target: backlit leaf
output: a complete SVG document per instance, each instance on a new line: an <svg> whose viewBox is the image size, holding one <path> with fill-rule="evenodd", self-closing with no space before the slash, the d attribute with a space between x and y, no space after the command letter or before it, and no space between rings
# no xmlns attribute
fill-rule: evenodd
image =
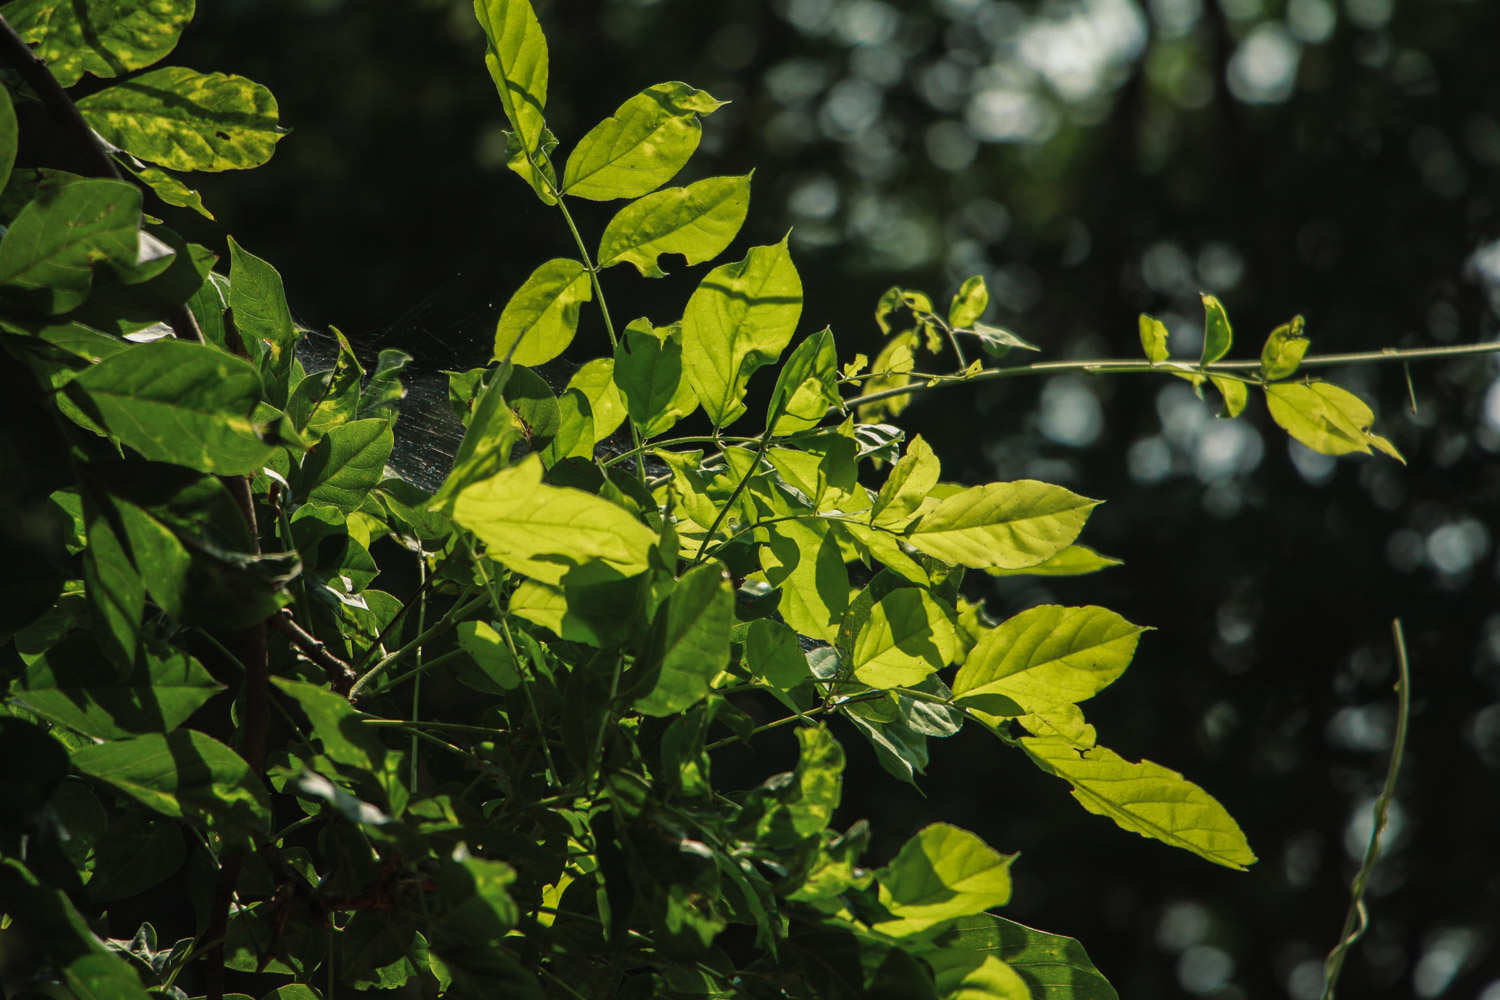
<svg viewBox="0 0 1500 1000"><path fill-rule="evenodd" d="M1201 359L1200 363L1206 365L1220 360L1232 347L1232 330L1226 313L1223 306L1215 296L1208 294L1201 295L1205 313L1205 328Z"/></svg>
<svg viewBox="0 0 1500 1000"><path fill-rule="evenodd" d="M35 297L38 308L50 314L65 312L82 303L90 291L93 265L105 260L119 267L133 267L140 253L141 196L137 187L120 181L100 179L75 181L59 186L43 186L11 223L0 243L0 285L17 286Z"/></svg>
<svg viewBox="0 0 1500 1000"><path fill-rule="evenodd" d="M1165 361L1169 358L1168 331L1164 323L1142 312L1139 317L1138 323L1141 344L1146 358L1154 365Z"/></svg>
<svg viewBox="0 0 1500 1000"><path fill-rule="evenodd" d="M582 263L576 260L558 258L546 262L534 271L506 304L497 323L493 356L495 360L528 366L540 365L560 355L572 341L576 333L582 304L593 297L591 280Z"/></svg>
<svg viewBox="0 0 1500 1000"><path fill-rule="evenodd" d="M1031 480L974 486L944 498L905 531L905 540L922 552L948 562L979 569L1019 569L1040 564L1072 543L1098 501L1077 495L1061 487Z"/></svg>
<svg viewBox="0 0 1500 1000"><path fill-rule="evenodd" d="M1290 321L1275 328L1267 338L1261 353L1261 372L1268 380L1277 380L1289 377L1295 373L1311 343L1303 333L1305 321L1299 314Z"/></svg>
<svg viewBox="0 0 1500 1000"><path fill-rule="evenodd" d="M77 107L91 127L111 143L137 157L169 169L217 171L255 167L269 160L278 141L288 132L279 125L277 102L267 88L244 77L220 73L203 74L184 67L168 66L146 73L79 100Z"/></svg>
<svg viewBox="0 0 1500 1000"><path fill-rule="evenodd" d="M592 416L593 439L590 446L606 439L623 423L627 416L627 407L614 381L612 358L595 358L581 366L570 378L567 384L567 390L580 392L587 400Z"/></svg>
<svg viewBox="0 0 1500 1000"><path fill-rule="evenodd" d="M853 644L851 665L856 679L873 687L911 686L948 664L957 653L957 640L947 614L925 590L901 586L877 600L856 633Z"/></svg>
<svg viewBox="0 0 1500 1000"><path fill-rule="evenodd" d="M774 433L779 435L790 434L809 429L821 423L832 408L840 408L842 403L838 388L838 370L837 353L831 330L826 328L804 338L781 367L768 405L767 420Z"/></svg>
<svg viewBox="0 0 1500 1000"><path fill-rule="evenodd" d="M779 610L786 622L802 634L831 641L837 635L839 624L848 605L850 588L847 570L836 540L831 531L819 530L806 522L793 520L766 526L767 543L760 548L760 560L768 581L783 591Z"/></svg>
<svg viewBox="0 0 1500 1000"><path fill-rule="evenodd" d="M1061 550L1041 563L1021 569L1011 570L989 568L985 571L994 576L1026 575L1049 576L1071 576L1088 574L1107 568L1123 564L1123 560L1103 555L1085 545L1073 544Z"/></svg>
<svg viewBox="0 0 1500 1000"><path fill-rule="evenodd" d="M651 717L676 714L699 700L708 692L710 680L728 665L730 647L729 632L734 616L734 596L721 564L711 561L688 570L677 582L659 613L647 663L650 669L659 671L653 688L634 702L634 709Z"/></svg>
<svg viewBox="0 0 1500 1000"><path fill-rule="evenodd" d="M936 823L922 829L904 844L893 861L877 872L880 902L892 914L892 919L874 923L874 929L897 937L920 933L935 924L948 919L976 914L1008 902L1011 894L1010 865L1016 855L1001 855L973 833L949 824Z"/></svg>
<svg viewBox="0 0 1500 1000"><path fill-rule="evenodd" d="M613 115L596 125L579 142L568 159L562 180L565 194L596 200L642 197L668 181L683 167L697 147L701 132L700 118L725 104L704 92L680 82L665 82L650 87L626 101Z"/></svg>
<svg viewBox="0 0 1500 1000"><path fill-rule="evenodd" d="M697 398L685 376L680 327L652 327L648 320L640 319L629 324L624 331L614 357L614 380L624 400L629 417L644 438L648 439L664 432L697 407Z"/></svg>
<svg viewBox="0 0 1500 1000"><path fill-rule="evenodd" d="M1029 989L1023 998L1045 997L1063 1000L1119 1000L1118 994L1093 964L1083 946L1076 939L1043 931L988 913L957 918L935 939L934 944L945 950L977 952L994 955L1017 973Z"/></svg>
<svg viewBox="0 0 1500 1000"><path fill-rule="evenodd" d="M949 326L956 329L968 327L978 321L988 307L990 297L983 275L975 275L965 280L953 298L948 315Z"/></svg>
<svg viewBox="0 0 1500 1000"><path fill-rule="evenodd" d="M1240 870L1257 860L1239 827L1220 803L1179 773L1147 760L1132 763L1099 745L1082 752L1065 739L1021 738L1021 745L1039 768L1071 783L1073 795L1089 812L1109 817L1121 828L1187 850L1217 864Z"/></svg>
<svg viewBox="0 0 1500 1000"><path fill-rule="evenodd" d="M524 160L526 154L539 154L542 150L545 127L544 116L548 85L549 61L546 39L529 0L474 0L474 13L486 37L485 64L496 87L506 116L522 149L523 162L512 167L540 193L547 188L531 162Z"/></svg>
<svg viewBox="0 0 1500 1000"><path fill-rule="evenodd" d="M379 418L367 418L332 427L307 454L294 480L298 490L308 503L325 504L350 514L361 505L370 492L381 480L395 442L389 420Z"/></svg>
<svg viewBox="0 0 1500 1000"><path fill-rule="evenodd" d="M811 677L806 658L800 647L796 633L784 623L770 619L756 619L750 623L744 646L744 664L753 674L780 690L790 690L808 681Z"/></svg>
<svg viewBox="0 0 1500 1000"><path fill-rule="evenodd" d="M269 401L276 406L285 406L289 379L297 335L286 299L281 276L271 264L247 252L231 236L228 240L230 263L229 307L233 310L234 324L247 351L252 358L263 359L268 383L276 386L278 391L271 394Z"/></svg>
<svg viewBox="0 0 1500 1000"><path fill-rule="evenodd" d="M571 568L598 560L627 578L647 569L647 554L657 541L657 535L621 507L581 490L542 484L540 457L530 454L518 464L461 490L454 505L453 518L476 535L486 544L486 555L516 572L556 586Z"/></svg>
<svg viewBox="0 0 1500 1000"><path fill-rule="evenodd" d="M738 233L748 211L750 192L750 174L739 176L710 177L687 186L670 188L646 195L624 206L608 223L602 235L597 254L598 265L602 268L625 262L635 265L644 277L663 277L665 273L656 261L664 253L682 254L689 266L713 259L727 247Z"/></svg>
<svg viewBox="0 0 1500 1000"><path fill-rule="evenodd" d="M1032 1000L1033 995L1026 982L1017 972L996 956L975 951L943 949L923 952L923 958L933 969L935 987L942 998L955 1000Z"/></svg>
<svg viewBox="0 0 1500 1000"><path fill-rule="evenodd" d="M499 632L487 622L476 620L459 623L456 630L456 637L459 645L475 664L485 681L479 689L492 693L499 693L517 688L522 680L515 655L505 643ZM466 682L464 673L459 673L459 679Z"/></svg>
<svg viewBox="0 0 1500 1000"><path fill-rule="evenodd" d="M1119 677L1128 667L1143 629L1104 607L1043 605L1024 611L983 634L958 671L952 686L961 703L967 697L1000 694L1027 708L1087 700Z"/></svg>
<svg viewBox="0 0 1500 1000"><path fill-rule="evenodd" d="M72 753L72 764L79 772L110 785L154 811L173 818L184 818L233 842L249 836L263 836L269 832L270 810L267 792L247 763L228 747L209 736L193 730L180 729L168 734L150 733L115 742L86 746Z"/></svg>
<svg viewBox="0 0 1500 1000"><path fill-rule="evenodd" d="M1245 382L1225 376L1210 375L1209 379L1219 391L1224 402L1224 416L1231 418L1237 417L1243 410L1247 401L1247 387Z"/></svg>
<svg viewBox="0 0 1500 1000"><path fill-rule="evenodd" d="M150 460L186 466L208 474L235 475L257 471L269 457L273 448L262 441L249 417L261 393L261 377L247 361L200 344L171 340L136 345L81 372L67 387L83 394L85 408L112 434Z"/></svg>
<svg viewBox="0 0 1500 1000"><path fill-rule="evenodd" d="M747 796L742 823L754 830L753 839L773 847L789 846L817 834L827 827L840 802L845 758L843 748L825 726L802 726L796 730L800 753L795 771L774 776Z"/></svg>
<svg viewBox="0 0 1500 1000"><path fill-rule="evenodd" d="M715 427L729 424L745 411L744 394L751 373L776 359L790 341L802 310L802 283L788 251L787 238L777 244L752 248L744 260L714 268L702 281L689 299L683 319L683 353L690 383Z"/></svg>
<svg viewBox="0 0 1500 1000"><path fill-rule="evenodd" d="M6 5L4 17L38 55L63 87L72 87L86 72L105 79L153 64L171 52L194 13L195 0L17 0Z"/></svg>
<svg viewBox="0 0 1500 1000"><path fill-rule="evenodd" d="M939 459L922 437L916 434L909 442L901 459L895 463L875 499L870 511L872 523L886 526L903 525L937 485L941 472Z"/></svg>
<svg viewBox="0 0 1500 1000"><path fill-rule="evenodd" d="M1402 461L1401 456L1386 439L1368 431L1375 414L1354 394L1327 382L1277 383L1265 387L1268 407L1274 420L1295 439L1312 450L1325 454L1338 455L1354 452L1368 453L1373 446Z"/></svg>
<svg viewBox="0 0 1500 1000"><path fill-rule="evenodd" d="M216 218L205 205L199 191L190 187L175 175L155 166L146 166L138 169L128 162L119 164L139 181L149 187L162 202L171 206L188 208L211 221Z"/></svg>

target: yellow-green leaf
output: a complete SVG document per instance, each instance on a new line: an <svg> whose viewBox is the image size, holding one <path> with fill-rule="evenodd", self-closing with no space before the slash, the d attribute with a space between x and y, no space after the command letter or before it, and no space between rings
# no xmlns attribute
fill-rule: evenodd
<svg viewBox="0 0 1500 1000"><path fill-rule="evenodd" d="M852 647L851 667L857 680L872 687L911 686L949 664L958 652L957 639L949 616L925 590L913 587L901 587L891 591L876 601L856 632Z"/></svg>
<svg viewBox="0 0 1500 1000"><path fill-rule="evenodd" d="M1088 574L1110 567L1124 564L1122 560L1100 554L1088 546L1080 544L1072 544L1041 563L1024 569L1006 570L991 568L986 570L990 575L999 576L1026 575L1049 576L1072 576Z"/></svg>
<svg viewBox="0 0 1500 1000"><path fill-rule="evenodd" d="M1138 323L1141 344L1146 357L1151 364L1158 364L1167 360L1169 356L1168 339L1168 330L1163 322L1143 313L1139 317Z"/></svg>
<svg viewBox="0 0 1500 1000"><path fill-rule="evenodd" d="M958 699L1000 694L1031 710L1060 703L1075 703L1091 697L1118 678L1130 664L1143 626L1134 625L1109 609L1094 606L1074 607L1043 605L1024 611L985 633L968 655L954 678L953 690Z"/></svg>
<svg viewBox="0 0 1500 1000"><path fill-rule="evenodd" d="M593 437L592 445L608 438L627 418L627 407L614 381L614 360L610 358L596 358L582 365L568 381L566 389L579 391L587 400L592 415Z"/></svg>
<svg viewBox="0 0 1500 1000"><path fill-rule="evenodd" d="M630 418L644 438L648 439L664 432L697 407L697 398L685 376L680 326L653 327L647 319L638 319L626 327L615 353L614 380L623 398Z"/></svg>
<svg viewBox="0 0 1500 1000"><path fill-rule="evenodd" d="M1231 418L1237 417L1243 410L1246 404L1248 390L1245 382L1225 376L1215 375L1210 375L1209 378L1213 385L1219 390L1225 406L1224 416Z"/></svg>
<svg viewBox="0 0 1500 1000"><path fill-rule="evenodd" d="M953 328L963 328L971 326L983 315L989 303L989 294L983 275L974 275L964 281L951 303L948 318L949 326Z"/></svg>
<svg viewBox="0 0 1500 1000"><path fill-rule="evenodd" d="M1073 493L1061 487L1032 480L1005 483L993 483L964 489L943 499L906 529L905 539L918 550L945 561L977 569L1019 569L1038 565L1073 543L1097 501Z"/></svg>
<svg viewBox="0 0 1500 1000"><path fill-rule="evenodd" d="M741 228L748 210L750 193L750 173L742 176L710 177L687 186L670 188L646 195L624 206L607 224L599 244L597 259L601 268L624 262L633 263L644 277L663 277L665 273L656 262L663 253L683 254L689 266L710 260L727 248Z"/></svg>
<svg viewBox="0 0 1500 1000"><path fill-rule="evenodd" d="M657 676L651 690L634 701L634 709L648 716L664 716L679 713L705 696L714 677L729 664L730 630L734 620L734 595L721 563L711 561L690 569L679 579L658 615L646 661Z"/></svg>
<svg viewBox="0 0 1500 1000"><path fill-rule="evenodd" d="M1224 307L1215 296L1204 293L1201 297L1205 312L1205 329L1201 360L1201 364L1206 365L1220 360L1232 347L1232 330Z"/></svg>
<svg viewBox="0 0 1500 1000"><path fill-rule="evenodd" d="M1240 870L1257 861L1241 829L1221 804L1181 774L1147 760L1132 764L1100 745L1081 751L1066 739L1023 737L1020 742L1037 767L1070 783L1074 797L1091 813L1108 817L1122 828L1191 852L1217 864Z"/></svg>
<svg viewBox="0 0 1500 1000"><path fill-rule="evenodd" d="M1387 439L1369 432L1374 419L1372 410L1353 393L1327 382L1279 383L1265 386L1268 408L1275 422L1306 447L1323 454L1338 455L1354 452L1368 453L1373 445L1400 461L1405 461Z"/></svg>
<svg viewBox="0 0 1500 1000"><path fill-rule="evenodd" d="M847 570L833 532L800 520L788 520L765 527L767 543L760 548L760 560L767 579L773 587L782 587L782 598L778 609L787 623L802 634L830 641L836 637L840 622L848 606L850 585Z"/></svg>
<svg viewBox="0 0 1500 1000"><path fill-rule="evenodd" d="M194 13L195 0L17 0L5 6L4 16L15 30L47 64L47 68L63 87L71 87L87 72L104 79L154 64L171 52Z"/></svg>
<svg viewBox="0 0 1500 1000"><path fill-rule="evenodd" d="M1261 353L1261 372L1268 380L1277 380L1289 377L1295 373L1311 343L1303 333L1305 322L1303 316L1297 315L1290 321L1275 328L1267 338Z"/></svg>
<svg viewBox="0 0 1500 1000"><path fill-rule="evenodd" d="M598 124L583 137L568 159L563 178L564 193L593 200L641 197L671 179L685 164L697 148L702 131L698 116L708 114L725 104L705 92L678 81L653 85L627 100L613 115Z"/></svg>
<svg viewBox="0 0 1500 1000"><path fill-rule="evenodd" d="M896 937L917 934L942 921L956 917L973 915L1008 902L1012 890L1008 868L1016 855L1000 855L972 832L942 822L925 827L905 843L893 861L877 872L880 901L893 917L873 924L875 929Z"/></svg>
<svg viewBox="0 0 1500 1000"><path fill-rule="evenodd" d="M911 515L929 495L938 482L941 472L940 462L931 448L919 434L910 440L901 459L896 462L871 507L871 523L885 526L904 525Z"/></svg>
<svg viewBox="0 0 1500 1000"><path fill-rule="evenodd" d="M512 160L511 166L541 194L549 185L538 172L531 159L544 157L545 109L548 87L549 59L546 39L529 0L474 0L474 13L486 37L485 64L497 89L505 113L520 147L520 157Z"/></svg>
<svg viewBox="0 0 1500 1000"><path fill-rule="evenodd" d="M183 67L171 66L151 71L77 101L86 122L110 143L139 158L173 170L219 171L255 167L269 160L278 141L288 132L279 125L277 101L268 89L244 77L220 73L205 74Z"/></svg>
<svg viewBox="0 0 1500 1000"><path fill-rule="evenodd" d="M36 298L36 305L51 315L67 311L82 303L91 290L93 265L105 260L119 268L133 267L141 255L141 194L134 186L114 179L75 180L56 187L48 185L38 190L37 196L23 207L0 240L0 285L17 286Z"/></svg>
<svg viewBox="0 0 1500 1000"><path fill-rule="evenodd" d="M576 334L582 303L592 299L592 284L584 265L577 260L558 258L548 261L536 268L506 304L497 323L493 359L527 366L540 365L560 355L568 346Z"/></svg>

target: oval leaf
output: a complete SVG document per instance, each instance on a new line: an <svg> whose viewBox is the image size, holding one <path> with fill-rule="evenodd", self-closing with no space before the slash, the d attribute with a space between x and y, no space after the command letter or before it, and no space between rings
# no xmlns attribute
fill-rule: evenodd
<svg viewBox="0 0 1500 1000"><path fill-rule="evenodd" d="M644 438L648 439L664 432L697 407L697 398L685 376L680 328L676 326L655 328L644 318L628 325L615 352L614 381L624 400L629 417Z"/></svg>
<svg viewBox="0 0 1500 1000"><path fill-rule="evenodd" d="M880 901L894 918L873 925L878 931L899 937L918 933L949 918L973 915L1008 902L1011 894L1009 867L1015 856L999 854L973 833L943 822L925 827L905 843L894 860L877 872Z"/></svg>
<svg viewBox="0 0 1500 1000"><path fill-rule="evenodd" d="M88 72L105 79L154 64L171 52L194 13L194 0L20 0L6 5L5 18L22 38L27 41L61 85L69 88Z"/></svg>
<svg viewBox="0 0 1500 1000"><path fill-rule="evenodd" d="M1089 699L1118 678L1130 663L1144 627L1132 624L1110 609L1092 606L1078 607L1043 605L1026 610L984 633L957 672L952 688L961 701L966 697L1002 694L1028 709Z"/></svg>
<svg viewBox="0 0 1500 1000"><path fill-rule="evenodd" d="M592 284L584 265L576 260L559 258L547 261L534 271L506 304L496 327L493 359L528 366L540 365L560 355L571 342L576 333L582 303L592 299Z"/></svg>
<svg viewBox="0 0 1500 1000"><path fill-rule="evenodd" d="M969 327L981 318L989 304L989 293L983 275L975 275L965 280L953 298L949 311L948 322L950 327L957 328Z"/></svg>
<svg viewBox="0 0 1500 1000"><path fill-rule="evenodd" d="M569 157L563 174L564 193L593 200L641 197L667 182L684 166L698 146L701 130L698 115L709 114L726 103L680 81L655 84L625 102L614 114L588 131Z"/></svg>
<svg viewBox="0 0 1500 1000"><path fill-rule="evenodd" d="M204 74L181 66L156 69L78 101L78 108L91 127L112 144L137 157L174 170L219 171L255 167L269 160L278 141L288 132L279 125L277 101L268 89L244 77L220 73Z"/></svg>
<svg viewBox="0 0 1500 1000"><path fill-rule="evenodd" d="M852 650L852 668L857 679L873 687L911 686L947 665L957 653L957 639L948 615L926 591L911 587L902 587L891 591L875 603L855 635Z"/></svg>
<svg viewBox="0 0 1500 1000"><path fill-rule="evenodd" d="M965 489L941 500L906 531L906 541L922 552L945 561L979 569L1019 569L1040 564L1072 543L1098 501L1074 494L1062 487L1031 480L1006 483L993 483Z"/></svg>
<svg viewBox="0 0 1500 1000"><path fill-rule="evenodd" d="M550 186L550 178L543 180L528 155L544 154L543 143L545 132L544 111L548 89L549 58L546 40L529 0L474 0L475 15L486 37L485 64L496 86L505 113L520 146L520 157L512 159L511 166L540 193Z"/></svg>
<svg viewBox="0 0 1500 1000"><path fill-rule="evenodd" d="M714 258L730 244L742 225L748 211L751 174L741 176L707 178L686 187L671 188L647 195L627 205L608 223L601 238L597 258L601 268L624 262L633 263L644 277L663 277L666 273L658 266L657 259L663 253L682 254L690 266Z"/></svg>
<svg viewBox="0 0 1500 1000"><path fill-rule="evenodd" d="M141 195L138 189L125 182L99 179L74 181L58 187L45 186L18 214L0 241L0 284L16 286L35 294L37 307L50 314L68 311L84 301L92 284L92 266L102 260L123 268L134 267L140 254Z"/></svg>
<svg viewBox="0 0 1500 1000"><path fill-rule="evenodd" d="M634 702L634 708L645 715L664 716L681 712L707 694L711 680L729 664L730 631L734 618L734 595L722 566L717 562L709 562L690 569L676 584L658 615L647 663L648 669L657 673L653 688Z"/></svg>
<svg viewBox="0 0 1500 1000"><path fill-rule="evenodd" d="M1205 329L1201 360L1204 365L1219 361L1232 347L1232 330L1224 307L1215 296L1204 293L1201 297L1205 312Z"/></svg>
<svg viewBox="0 0 1500 1000"><path fill-rule="evenodd" d="M1295 373L1311 343L1303 333L1305 322L1303 316L1297 315L1290 321L1275 328L1267 338L1261 353L1261 372L1268 380L1277 380L1289 377Z"/></svg>
<svg viewBox="0 0 1500 1000"><path fill-rule="evenodd" d="M1167 360L1169 356L1168 340L1169 336L1168 331L1164 323L1142 312L1139 317L1138 322L1140 339L1144 354L1151 364L1158 364Z"/></svg>

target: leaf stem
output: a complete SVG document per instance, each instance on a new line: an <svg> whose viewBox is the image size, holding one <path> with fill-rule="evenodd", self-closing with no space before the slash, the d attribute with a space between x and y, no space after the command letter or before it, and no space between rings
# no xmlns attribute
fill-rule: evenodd
<svg viewBox="0 0 1500 1000"><path fill-rule="evenodd" d="M694 557L693 564L697 565L703 561L705 550L733 506L757 470L770 444L774 420L771 420L760 437L756 452L745 474L738 482L701 541Z"/></svg>
<svg viewBox="0 0 1500 1000"><path fill-rule="evenodd" d="M1369 924L1364 899L1369 877L1380 854L1380 838L1387 824L1389 807L1394 797L1396 783L1404 754L1410 707L1410 683L1408 659L1401 622L1397 618L1390 623L1397 654L1398 678L1396 689L1398 697L1398 714L1391 754L1382 790L1374 805L1374 820L1364 859L1351 884L1351 898L1339 941L1325 959L1322 1000L1334 1000L1336 984L1348 951L1364 934Z"/></svg>
<svg viewBox="0 0 1500 1000"><path fill-rule="evenodd" d="M458 619L490 600L488 595L482 594L466 602L457 602L432 626L420 632L418 636L379 660L356 681L349 691L348 698L352 701L357 700L371 681L387 667L417 649L426 641L451 625Z"/></svg>
<svg viewBox="0 0 1500 1000"><path fill-rule="evenodd" d="M1162 372L1197 375L1255 371L1260 368L1260 361L1223 361L1202 365L1196 363L1168 361L1156 364L1134 359L1094 359L1074 361L1050 361L982 370L971 376L940 376L934 381L914 383L873 392L844 401L844 409L852 408L894 397L922 392L957 384L969 384L983 380L1050 373L1116 374ZM1375 351L1305 356L1301 362L1300 368L1324 367L1347 364L1420 361L1500 352L1500 341L1486 343L1410 349L1385 348ZM841 412L838 407L832 407L826 415L831 419Z"/></svg>

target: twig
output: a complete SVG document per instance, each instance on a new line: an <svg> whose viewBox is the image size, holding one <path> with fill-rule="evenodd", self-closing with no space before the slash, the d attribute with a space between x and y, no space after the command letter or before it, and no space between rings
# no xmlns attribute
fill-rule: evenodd
<svg viewBox="0 0 1500 1000"><path fill-rule="evenodd" d="M270 626L287 636L292 645L307 657L326 671L333 690L346 695L357 676L352 666L329 651L326 644L301 627L295 620L290 609L283 609L268 620Z"/></svg>
<svg viewBox="0 0 1500 1000"><path fill-rule="evenodd" d="M1364 934L1369 924L1364 899L1369 877L1380 854L1380 839L1387 823L1389 807L1394 797L1396 783L1404 752L1410 705L1410 685L1408 660L1400 619L1392 621L1393 638L1397 653L1398 677L1396 688L1398 696L1398 716L1391 754L1382 791L1374 804L1374 820L1363 863L1351 883L1351 899L1339 941L1325 959L1322 1000L1334 1000L1335 989L1347 952Z"/></svg>

